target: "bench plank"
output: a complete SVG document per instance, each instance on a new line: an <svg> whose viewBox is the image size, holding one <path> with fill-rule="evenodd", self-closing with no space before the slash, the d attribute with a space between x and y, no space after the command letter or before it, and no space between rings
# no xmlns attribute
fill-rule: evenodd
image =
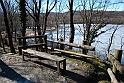
<svg viewBox="0 0 124 83"><path fill-rule="evenodd" d="M36 38L41 38L46 36L42 35L38 36L40 35L36 36L29 36L17 37L17 39L25 39Z"/></svg>
<svg viewBox="0 0 124 83"><path fill-rule="evenodd" d="M26 48L30 48L43 46L46 44L44 43L38 43L40 44L36 44L24 45L20 45L17 47L21 49Z"/></svg>
<svg viewBox="0 0 124 83"><path fill-rule="evenodd" d="M65 59L65 58L60 57L46 53L33 50L29 49L25 49L27 50L23 50L21 51L26 52L30 54L34 54L34 55L48 59L56 61L61 61Z"/></svg>
<svg viewBox="0 0 124 83"><path fill-rule="evenodd" d="M51 60L56 61L57 65L57 71L59 75L60 73L60 63L63 62L63 70L66 70L66 59L64 58L53 55L48 54L43 52L41 52L29 49L24 50L23 48L22 53L23 51L23 57L22 55L24 61L24 52L31 54L33 54L37 56Z"/></svg>

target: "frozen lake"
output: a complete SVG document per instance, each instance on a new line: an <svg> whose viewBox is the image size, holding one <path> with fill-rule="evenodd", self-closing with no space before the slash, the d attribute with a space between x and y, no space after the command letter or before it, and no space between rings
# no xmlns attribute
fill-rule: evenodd
<svg viewBox="0 0 124 83"><path fill-rule="evenodd" d="M110 53L113 54L114 54L114 50L116 49L120 49L124 50L124 45L123 47L124 43L124 25L117 25L109 24L103 28L100 30L99 29L99 33L101 31L106 31L106 32L102 34L96 38L95 37L95 42L91 44L93 45L91 46L95 46L96 49L95 54L103 58L106 58L106 54L108 53L107 51L108 45L109 47L110 38L115 28L118 28L115 33L113 39L112 44L110 49ZM80 44L80 45L82 44L83 36L83 27L82 29L83 25L81 24L76 24L74 25L75 27L75 34L74 43L76 44ZM68 24L64 25L66 26L65 31L65 41L67 41L68 43L70 34L69 31L70 31L69 26ZM50 31L46 33L49 34L49 38L51 39L55 39L56 41L57 37L57 30L53 30L55 31ZM63 25L60 25L60 27L58 31L59 35L58 37L60 38L64 38L64 29ZM122 60L122 64L124 64L124 51L123 53ZM113 28L109 30L108 30L109 28ZM79 50L81 49L76 49Z"/></svg>

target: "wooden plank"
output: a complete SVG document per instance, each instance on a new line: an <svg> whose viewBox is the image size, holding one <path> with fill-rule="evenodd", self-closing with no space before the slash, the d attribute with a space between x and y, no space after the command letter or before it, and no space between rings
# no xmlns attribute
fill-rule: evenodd
<svg viewBox="0 0 124 83"><path fill-rule="evenodd" d="M21 37L17 37L17 39L23 39L34 38L41 38L46 36L42 35L40 36L27 36Z"/></svg>
<svg viewBox="0 0 124 83"><path fill-rule="evenodd" d="M17 47L21 49L26 48L30 48L43 46L46 44L44 43L38 43L40 44L34 44L24 45L20 45Z"/></svg>
<svg viewBox="0 0 124 83"><path fill-rule="evenodd" d="M86 45L81 45L70 43L66 42L62 42L53 40L47 39L47 41L55 43L62 44L70 46L79 48L83 49L92 50L90 51L95 51L95 47Z"/></svg>
<svg viewBox="0 0 124 83"><path fill-rule="evenodd" d="M124 77L124 66L122 66L120 62L113 57L113 55L109 54L107 56L108 58L116 68Z"/></svg>
<svg viewBox="0 0 124 83"><path fill-rule="evenodd" d="M61 54L61 52L56 51L52 51L54 52L51 52L51 55L57 54Z"/></svg>
<svg viewBox="0 0 124 83"><path fill-rule="evenodd" d="M111 79L111 82L114 83L118 83L118 82L115 76L110 68L108 68L107 71Z"/></svg>
<svg viewBox="0 0 124 83"><path fill-rule="evenodd" d="M37 56L48 59L56 61L61 61L65 59L65 58L60 57L53 55L51 55L47 53L37 51L29 49L25 49L27 50L23 50L21 51L25 52L36 55Z"/></svg>
<svg viewBox="0 0 124 83"><path fill-rule="evenodd" d="M95 57L83 54L72 52L64 50L56 49L53 50L57 51L62 52L70 54L72 54L84 57L89 58L93 58ZM51 47L48 47L48 49L51 49Z"/></svg>

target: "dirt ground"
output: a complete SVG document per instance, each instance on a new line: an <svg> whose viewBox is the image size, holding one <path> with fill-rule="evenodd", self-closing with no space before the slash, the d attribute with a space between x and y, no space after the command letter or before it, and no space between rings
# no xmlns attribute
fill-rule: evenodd
<svg viewBox="0 0 124 83"><path fill-rule="evenodd" d="M66 69L68 69L64 72L62 72L62 75L58 75L58 73L56 71L56 63L53 61L42 59L40 57L40 59L36 57L32 57L31 59L26 57L26 61L22 61L22 57L21 56L17 56L9 54L2 54L0 61L0 68L3 70L0 70L0 83L92 83L95 81L92 78L93 73L94 75L94 71L91 69L79 64L79 63L73 60L66 60Z"/></svg>

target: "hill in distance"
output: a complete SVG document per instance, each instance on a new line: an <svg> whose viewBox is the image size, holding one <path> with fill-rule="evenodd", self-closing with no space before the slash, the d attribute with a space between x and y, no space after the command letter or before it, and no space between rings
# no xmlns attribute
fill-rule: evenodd
<svg viewBox="0 0 124 83"><path fill-rule="evenodd" d="M104 23L111 24L124 24L124 11L98 11L100 12L96 11L93 11L93 14L92 12L93 16L92 23L98 23L98 21L100 21ZM63 23L64 20L65 23L69 23L70 19L70 13L69 12L59 13L51 12L49 16L48 21L52 20L52 22L56 22L56 19L60 20L59 21L59 23ZM79 23L77 24L82 23L83 23L83 17L84 19L83 11L75 11L74 14L74 23ZM88 10L86 12L87 14L87 18L90 14L90 11Z"/></svg>

